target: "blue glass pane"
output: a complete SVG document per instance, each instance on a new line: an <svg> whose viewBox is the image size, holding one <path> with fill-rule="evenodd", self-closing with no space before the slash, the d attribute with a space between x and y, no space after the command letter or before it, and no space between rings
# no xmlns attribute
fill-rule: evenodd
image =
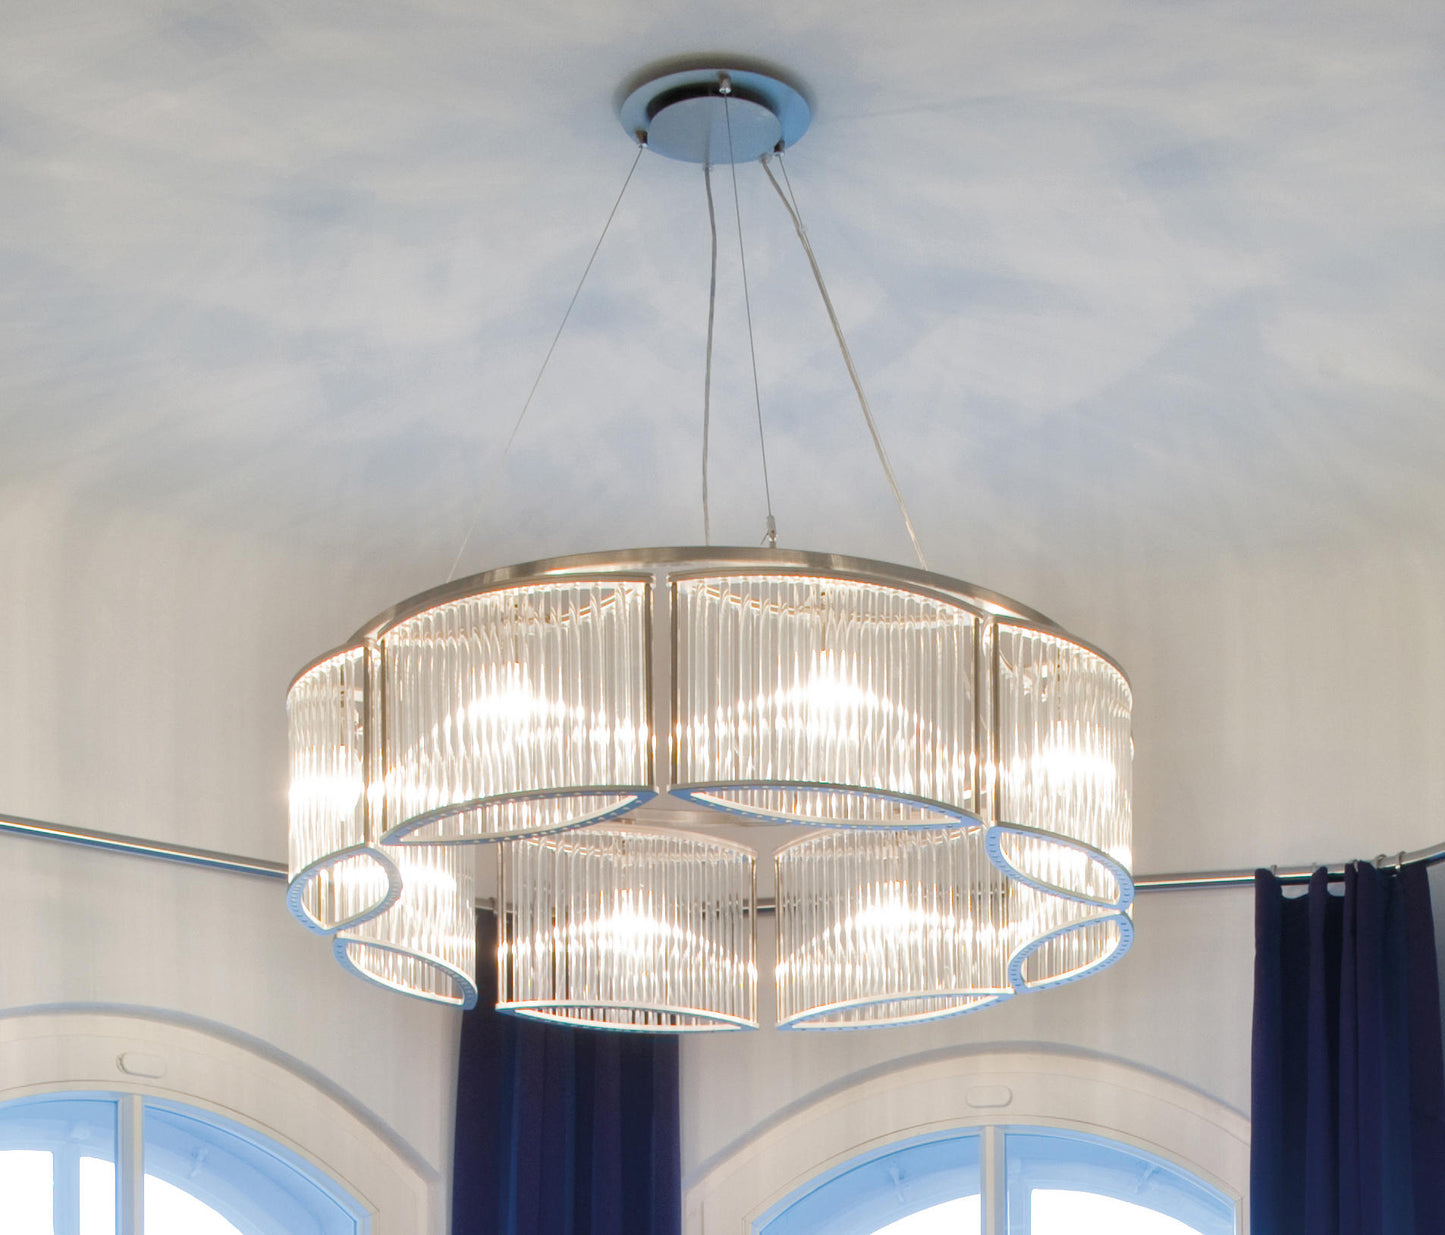
<svg viewBox="0 0 1445 1235"><path fill-rule="evenodd" d="M1005 1136L1009 1230L1012 1235L1091 1235L1096 1231L1117 1235L1234 1235L1235 1205L1227 1196L1183 1169L1156 1156L1110 1140L1079 1133L1033 1130L1010 1131Z"/></svg>
<svg viewBox="0 0 1445 1235"><path fill-rule="evenodd" d="M225 1118L148 1100L144 1112L147 1235L345 1235L357 1235L359 1210L302 1158L254 1132Z"/></svg>
<svg viewBox="0 0 1445 1235"><path fill-rule="evenodd" d="M956 1203L979 1194L979 1140L976 1134L947 1133L908 1141L852 1161L814 1181L770 1210L754 1228L759 1235L871 1235L916 1214L915 1222L899 1227L892 1235L977 1235L979 1229L977 1206Z"/></svg>
<svg viewBox="0 0 1445 1235"><path fill-rule="evenodd" d="M7 1235L30 1235L31 1230L48 1235L54 1230L78 1231L80 1235L114 1235L116 1215L114 1165L116 1150L116 1104L113 1099L59 1095L22 1099L0 1106L0 1229Z"/></svg>

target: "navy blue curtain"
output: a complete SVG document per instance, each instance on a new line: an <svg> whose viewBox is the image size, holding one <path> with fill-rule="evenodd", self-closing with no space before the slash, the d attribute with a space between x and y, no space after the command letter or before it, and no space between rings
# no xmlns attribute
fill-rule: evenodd
<svg viewBox="0 0 1445 1235"><path fill-rule="evenodd" d="M1330 893L1324 870L1315 872L1305 896L1286 897L1278 880L1268 870L1256 873L1256 955L1252 1071L1251 1229L1257 1235L1445 1235L1445 1066L1442 1057L1438 970L1428 883L1423 864L1388 874L1363 863L1348 868L1342 896Z"/></svg>
<svg viewBox="0 0 1445 1235"><path fill-rule="evenodd" d="M452 1235L679 1235L681 1227L678 1048L676 1036L571 1029L501 1014L496 1011L496 928L493 914L478 914L479 1002L463 1019L459 1061L454 1153Z"/></svg>

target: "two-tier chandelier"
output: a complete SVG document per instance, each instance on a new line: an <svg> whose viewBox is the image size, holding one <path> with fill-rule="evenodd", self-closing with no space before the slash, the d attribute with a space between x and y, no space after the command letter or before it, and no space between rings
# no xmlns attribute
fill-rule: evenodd
<svg viewBox="0 0 1445 1235"><path fill-rule="evenodd" d="M608 1028L671 1032L756 1027L758 1016L756 854L712 833L718 824L800 824L804 832L774 853L777 1024L814 1029L904 1023L967 1011L1090 974L1118 959L1131 943L1131 689L1117 664L1035 612L1002 596L925 571L829 554L707 547L592 554L494 570L439 587L395 606L299 674L287 695L291 760L290 908L309 927L332 936L336 957L356 973L403 992L469 1007L477 1000L474 845L497 857L498 1006L518 1014ZM622 106L622 123L652 150L707 166L764 157L796 140L809 121L802 94L770 74L712 67L680 70L641 81Z"/></svg>

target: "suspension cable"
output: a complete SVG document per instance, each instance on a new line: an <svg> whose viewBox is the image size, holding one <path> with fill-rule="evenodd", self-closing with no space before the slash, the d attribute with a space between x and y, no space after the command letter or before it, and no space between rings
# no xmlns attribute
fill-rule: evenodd
<svg viewBox="0 0 1445 1235"><path fill-rule="evenodd" d="M730 82L725 80L720 88L724 103L724 113L728 136L730 165L739 243L740 258L757 418L767 514L765 540L769 548L776 548L776 524L772 505L767 463L766 444L760 398L744 243L737 183L736 164L733 160L733 142L729 108Z"/></svg>
<svg viewBox="0 0 1445 1235"><path fill-rule="evenodd" d="M716 298L718 242L714 202L711 185L710 164L705 161L703 167L711 240L711 255L706 344L705 382L704 389L701 472L701 494L705 545L711 545L708 487L708 466L710 419L710 395Z"/></svg>
<svg viewBox="0 0 1445 1235"><path fill-rule="evenodd" d="M768 157L764 156L760 161L769 180L791 218L800 241L809 262L856 394L879 460L898 507L920 567L927 570L928 565L880 434L817 261L795 202L791 202L771 170ZM777 158L786 178L786 166L779 151Z"/></svg>
<svg viewBox="0 0 1445 1235"><path fill-rule="evenodd" d="M498 462L505 460L530 407L544 374L604 240L646 147L640 140L637 153L591 253L516 420L507 438ZM458 566L481 517L485 502L485 494L459 547L446 579L449 583L456 574Z"/></svg>

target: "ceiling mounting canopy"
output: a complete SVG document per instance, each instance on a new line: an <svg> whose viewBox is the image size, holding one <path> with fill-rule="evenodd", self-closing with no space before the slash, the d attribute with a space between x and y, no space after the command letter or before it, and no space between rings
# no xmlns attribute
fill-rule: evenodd
<svg viewBox="0 0 1445 1235"><path fill-rule="evenodd" d="M771 73L738 67L712 66L671 72L647 79L626 96L618 112L624 129L654 152L676 160L713 165L750 162L762 156L794 145L807 129L811 119L811 107L797 87Z"/></svg>

